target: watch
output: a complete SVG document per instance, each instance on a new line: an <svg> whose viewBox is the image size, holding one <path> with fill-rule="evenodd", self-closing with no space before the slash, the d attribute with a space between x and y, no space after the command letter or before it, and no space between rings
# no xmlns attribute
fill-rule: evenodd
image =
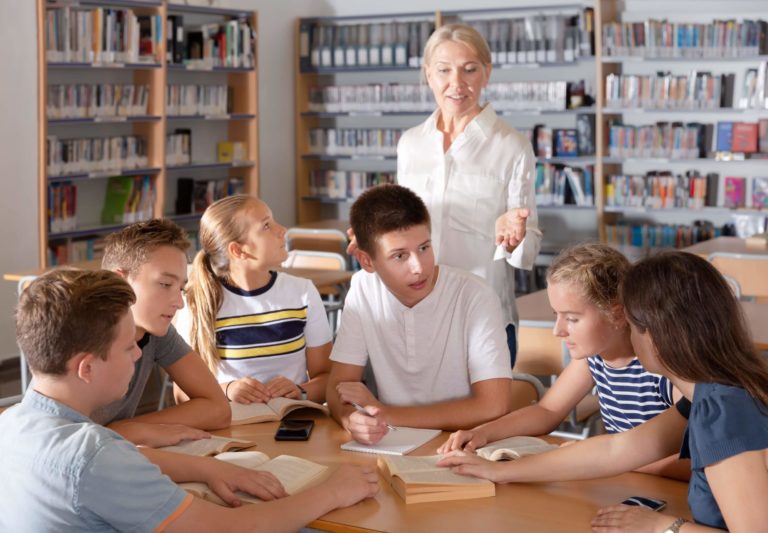
<svg viewBox="0 0 768 533"><path fill-rule="evenodd" d="M672 524L665 529L663 533L678 533L683 525L689 521L684 518L677 518Z"/></svg>
<svg viewBox="0 0 768 533"><path fill-rule="evenodd" d="M296 385L300 392L302 401L303 400L307 400L308 396L306 390L300 385L296 384Z"/></svg>

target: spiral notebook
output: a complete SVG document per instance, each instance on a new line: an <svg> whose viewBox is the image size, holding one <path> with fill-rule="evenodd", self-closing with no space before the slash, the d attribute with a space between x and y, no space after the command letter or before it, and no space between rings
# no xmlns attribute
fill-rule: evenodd
<svg viewBox="0 0 768 533"><path fill-rule="evenodd" d="M397 427L395 431L391 431L378 443L374 445L368 445L359 443L353 440L340 445L342 450L367 453L391 455L404 455L419 447L441 434L441 430L437 429L425 429L402 427Z"/></svg>

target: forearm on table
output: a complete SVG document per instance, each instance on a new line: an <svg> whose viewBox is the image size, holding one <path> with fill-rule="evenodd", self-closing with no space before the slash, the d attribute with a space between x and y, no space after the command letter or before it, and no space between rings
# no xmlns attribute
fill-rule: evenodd
<svg viewBox="0 0 768 533"><path fill-rule="evenodd" d="M130 421L149 423L181 424L205 430L223 429L230 426L231 420L231 412L228 403L206 398L194 398L188 401L159 411L155 411L134 417Z"/></svg>
<svg viewBox="0 0 768 533"><path fill-rule="evenodd" d="M488 442L491 442L512 436L525 435L535 436L550 433L561 423L564 417L537 404L515 410L497 419L480 425L476 429L482 432L486 437Z"/></svg>

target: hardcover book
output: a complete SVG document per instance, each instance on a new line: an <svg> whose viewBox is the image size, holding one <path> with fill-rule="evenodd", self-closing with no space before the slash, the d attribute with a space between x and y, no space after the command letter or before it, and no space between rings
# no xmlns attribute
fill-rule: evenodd
<svg viewBox="0 0 768 533"><path fill-rule="evenodd" d="M724 200L724 206L730 208L736 208L745 207L745 201L746 197L745 184L746 178L742 177L725 177Z"/></svg>
<svg viewBox="0 0 768 533"><path fill-rule="evenodd" d="M298 400L281 397L275 398L266 403L262 403L242 404L234 402L230 402L230 406L232 411L232 418L231 425L240 425L280 420L288 414L298 409L307 408L317 409L328 415L328 407L308 400Z"/></svg>

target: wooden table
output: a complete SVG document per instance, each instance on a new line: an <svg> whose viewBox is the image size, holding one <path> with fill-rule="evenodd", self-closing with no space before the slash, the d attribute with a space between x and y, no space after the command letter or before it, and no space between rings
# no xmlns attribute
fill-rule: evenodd
<svg viewBox="0 0 768 533"><path fill-rule="evenodd" d="M444 502L435 502L406 505L381 477L381 490L376 497L351 507L334 511L311 523L311 527L333 531L387 531L391 532L478 531L485 533L517 531L531 533L590 532L590 521L599 508L615 504L630 496L645 496L667 500L669 514L690 518L687 502L687 484L646 474L628 473L619 476L590 481L497 485L495 497ZM276 422L233 427L214 433L249 439L258 442L257 449L272 457L282 454L293 455L331 466L347 462L375 465L376 456L339 450L340 445L348 440L347 434L331 419L313 410L291 413L294 418L315 418L316 426L308 442L275 442ZM414 451L411 455L433 455L438 445L444 441L448 434L444 434Z"/></svg>
<svg viewBox="0 0 768 533"><path fill-rule="evenodd" d="M684 251L696 254L706 259L712 253L718 252L733 253L749 255L765 255L768 251L766 248L752 247L746 245L746 240L738 237L717 237L717 238L706 240L682 249Z"/></svg>

